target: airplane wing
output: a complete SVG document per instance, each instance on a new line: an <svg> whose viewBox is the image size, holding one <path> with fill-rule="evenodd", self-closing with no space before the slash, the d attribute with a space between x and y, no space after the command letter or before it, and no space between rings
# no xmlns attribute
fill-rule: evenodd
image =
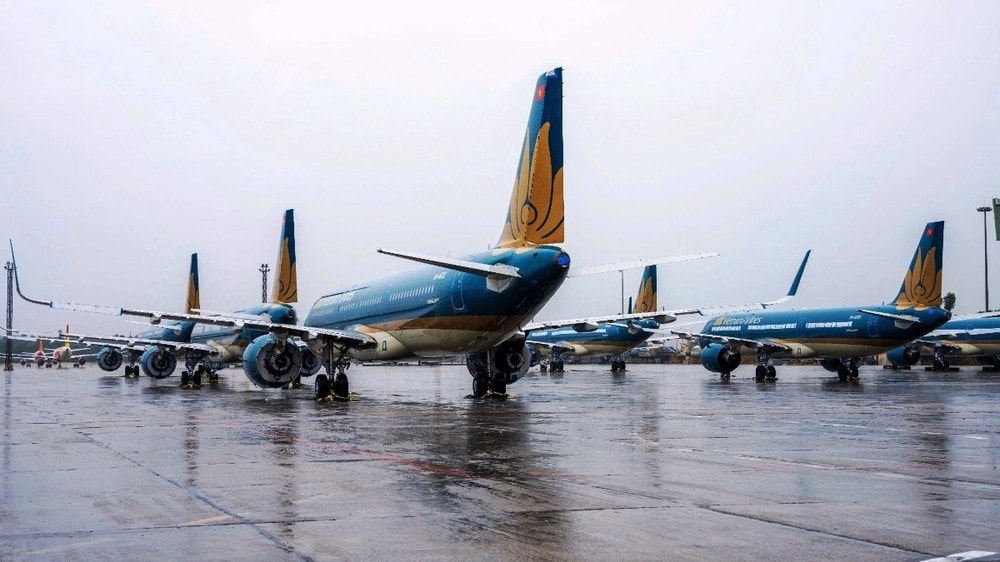
<svg viewBox="0 0 1000 562"><path fill-rule="evenodd" d="M241 328L251 328L269 332L282 337L295 336L307 341L322 340L327 343L347 345L357 348L365 348L375 346L375 341L371 336L354 331L325 329L274 323L242 314L192 314L96 305L92 305L35 299L25 296L20 288L16 264L11 241L11 252L16 289L19 296L26 301L57 309L120 316L146 317L151 325L158 325L164 320L181 322L186 321L203 324ZM163 346L179 346L183 344L162 340L152 340ZM504 271L498 270L492 274L503 275ZM515 269L512 276L517 276Z"/></svg>
<svg viewBox="0 0 1000 562"><path fill-rule="evenodd" d="M41 340L53 342L60 342L69 341L86 345L96 345L124 349L136 349L141 350L150 347L157 347L175 350L197 351L206 352L213 355L218 352L215 348L206 344L153 339L146 339L121 336L114 336L79 334L60 332L28 332L12 330L12 338L31 340Z"/></svg>
<svg viewBox="0 0 1000 562"><path fill-rule="evenodd" d="M523 331L528 332L541 329L551 329L571 326L577 331L583 332L596 330L599 323L615 323L652 318L660 324L666 324L675 321L678 316L686 315L713 316L723 313L742 312L765 309L771 306L786 302L795 296L812 250L807 250L802 260L788 292L780 298L766 302L683 309L589 317L583 318L529 323L522 327Z"/></svg>
<svg viewBox="0 0 1000 562"><path fill-rule="evenodd" d="M677 256L646 259L635 260L612 263L600 264L592 266L579 266L572 269L568 277L580 277L648 266L689 261L713 257L719 257L718 253L710 252L712 253L700 253Z"/></svg>

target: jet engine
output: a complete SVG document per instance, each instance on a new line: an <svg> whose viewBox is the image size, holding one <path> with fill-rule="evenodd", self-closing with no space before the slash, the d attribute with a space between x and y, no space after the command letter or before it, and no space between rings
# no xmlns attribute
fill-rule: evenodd
<svg viewBox="0 0 1000 562"><path fill-rule="evenodd" d="M115 371L123 364L123 355L119 350L112 348L105 347L98 352L96 359L98 367L105 371Z"/></svg>
<svg viewBox="0 0 1000 562"><path fill-rule="evenodd" d="M266 334L256 338L246 349L243 356L243 367L246 375L257 386L272 388L279 388L293 381L301 374L303 361L303 354L298 346L292 342L280 340L272 334Z"/></svg>
<svg viewBox="0 0 1000 562"><path fill-rule="evenodd" d="M144 373L149 376L158 379L162 379L170 376L176 368L177 360L175 355L171 352L154 346L146 350L142 355L140 359L140 364Z"/></svg>
<svg viewBox="0 0 1000 562"><path fill-rule="evenodd" d="M718 373L729 373L737 368L740 364L742 358L739 351L734 351L723 345L719 344L710 344L701 350L701 361L704 367L710 371Z"/></svg>
<svg viewBox="0 0 1000 562"><path fill-rule="evenodd" d="M505 374L506 382L509 384L515 382L526 373L530 365L531 359L530 350L526 347L524 339L517 338L506 341L492 349L492 358L494 370Z"/></svg>
<svg viewBox="0 0 1000 562"><path fill-rule="evenodd" d="M301 364L300 377L308 377L317 373L323 365L318 355L311 350L308 346L303 343L299 348L301 356Z"/></svg>
<svg viewBox="0 0 1000 562"><path fill-rule="evenodd" d="M917 364L920 359L920 353L917 347L902 346L887 352L886 357L888 362L894 366L911 366Z"/></svg>

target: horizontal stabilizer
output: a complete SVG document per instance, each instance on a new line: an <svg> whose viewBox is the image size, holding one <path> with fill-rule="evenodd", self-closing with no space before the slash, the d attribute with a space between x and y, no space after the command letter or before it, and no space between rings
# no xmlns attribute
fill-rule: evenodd
<svg viewBox="0 0 1000 562"><path fill-rule="evenodd" d="M470 261L446 258L441 258L419 254L402 252L380 248L376 251L380 253L448 269L486 277L520 278L517 268L504 264L495 264L491 265Z"/></svg>
<svg viewBox="0 0 1000 562"><path fill-rule="evenodd" d="M712 257L718 257L719 253L698 253L678 256L634 260L580 267L575 267L568 276L571 277L579 277L624 270L655 265L696 260Z"/></svg>
<svg viewBox="0 0 1000 562"><path fill-rule="evenodd" d="M920 323L920 319L916 316L903 314L895 314L873 310L859 309L859 312L870 315L894 320L899 323L902 323L906 325L912 325L910 324Z"/></svg>

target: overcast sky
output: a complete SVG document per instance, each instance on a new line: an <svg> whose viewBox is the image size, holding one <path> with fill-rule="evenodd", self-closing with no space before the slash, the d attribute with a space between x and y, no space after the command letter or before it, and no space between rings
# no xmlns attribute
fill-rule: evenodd
<svg viewBox="0 0 1000 562"><path fill-rule="evenodd" d="M670 308L757 301L783 295L805 249L814 250L798 296L787 308L876 304L894 298L925 222L946 220L944 287L958 295L958 313L983 309L983 222L976 209L1000 193L1000 2L509 2L486 4L463 2L73 2L0 0L0 187L4 238L14 238L23 290L36 298L181 311L190 252L199 252L203 308L228 311L260 300L260 263L274 263L282 211L295 208L301 315L321 294L412 266L374 252L379 246L454 257L495 243L506 212L535 79L548 68L564 66L566 245L576 265L715 250L722 257L660 268L660 303ZM617 312L621 278L613 275L568 280L538 320ZM118 319L52 310L16 301L15 326L23 329L116 332L140 329ZM990 216L992 307L1000 307L1000 247ZM625 274L626 294L636 293L640 271Z"/></svg>

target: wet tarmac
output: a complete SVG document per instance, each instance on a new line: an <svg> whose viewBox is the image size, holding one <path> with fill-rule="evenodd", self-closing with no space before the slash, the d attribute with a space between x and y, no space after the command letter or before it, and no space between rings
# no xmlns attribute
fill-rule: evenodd
<svg viewBox="0 0 1000 562"><path fill-rule="evenodd" d="M967 368L954 373L900 372L863 368L861 384L841 383L819 367L780 367L777 383L754 383L750 368L725 384L699 366L630 365L626 375L613 375L601 366L569 366L563 375L536 373L509 387L511 400L467 400L472 381L462 366L351 368L352 402L315 403L310 388L268 391L253 388L238 369L223 370L221 382L193 390L179 389L177 380L127 379L95 369L18 369L3 376L0 452L0 560L200 559L204 560L450 559L923 560L946 556L998 561L1000 548L1000 375Z"/></svg>

